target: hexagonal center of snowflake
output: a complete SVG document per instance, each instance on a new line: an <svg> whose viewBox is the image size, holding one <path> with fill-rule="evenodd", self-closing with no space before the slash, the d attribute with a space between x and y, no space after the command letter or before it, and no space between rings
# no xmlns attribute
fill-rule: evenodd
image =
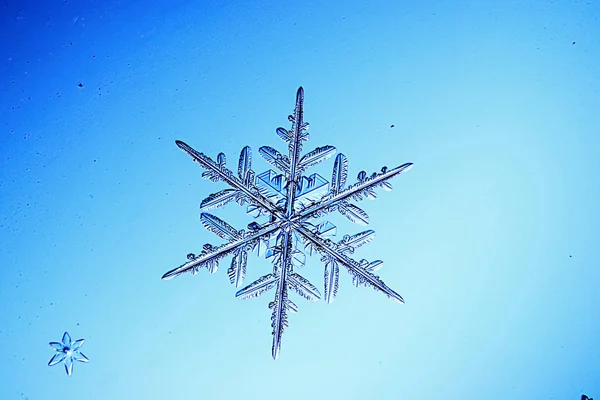
<svg viewBox="0 0 600 400"><path fill-rule="evenodd" d="M293 228L293 223L288 219L287 219L282 223L281 228L284 232L291 232Z"/></svg>
<svg viewBox="0 0 600 400"><path fill-rule="evenodd" d="M314 202L322 198L329 190L329 182L317 173L314 173L308 176L301 176L297 183L296 196L294 203L294 209L297 211ZM284 204L287 194L288 186L284 174L278 173L272 170L268 170L256 176L256 185L279 205Z"/></svg>

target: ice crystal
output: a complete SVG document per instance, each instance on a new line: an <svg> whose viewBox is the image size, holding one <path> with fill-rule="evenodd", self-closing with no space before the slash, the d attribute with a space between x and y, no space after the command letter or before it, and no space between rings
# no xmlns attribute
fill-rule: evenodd
<svg viewBox="0 0 600 400"><path fill-rule="evenodd" d="M84 362L88 362L89 360L85 355L81 353L79 349L84 344L84 339L80 339L72 343L69 333L65 332L62 338L62 342L50 342L49 345L57 352L51 359L48 364L50 367L63 361L66 372L69 376L72 374L73 364L74 361Z"/></svg>
<svg viewBox="0 0 600 400"><path fill-rule="evenodd" d="M222 181L230 187L209 196L201 202L201 222L207 229L226 241L220 245L205 244L199 255L189 254L187 262L163 275L163 279L170 279L186 272L197 273L200 268L206 268L212 273L216 272L219 260L229 255L233 256L227 273L232 284L239 288L245 279L248 252L253 251L273 261L273 271L239 290L235 297L242 299L256 297L270 290L275 289L274 299L270 303L273 341L272 356L276 359L279 353L283 331L288 325L288 312L297 312L297 306L288 296L290 289L311 302L320 299L321 294L315 286L294 270L305 264L306 254L318 253L324 266L324 299L331 304L338 290L339 269L341 265L352 275L355 286L369 286L398 302L403 302L403 298L384 283L374 272L381 267L382 261L354 260L351 256L356 248L372 240L375 232L368 230L352 235L346 235L336 243L329 238L336 233L336 228L331 222L322 220L327 214L337 211L355 224L365 225L370 221L367 213L352 202L376 197L375 188L391 189L390 179L410 169L413 163L407 163L392 169L385 167L369 176L362 170L358 175L357 182L346 187L348 160L342 153L336 155L330 183L317 173L307 174L307 170L334 155L336 151L333 146L322 146L301 156L303 142L309 138L308 125L303 119L304 90L301 86L297 92L294 112L288 118L292 125L290 130L277 127L276 134L288 144L288 154L283 154L270 146L262 146L258 153L279 172L268 170L257 175L251 168L252 157L250 146L242 149L237 166L237 174L226 167L226 156L222 153L218 154L216 161L192 148L182 141L176 141L176 145L190 156L205 169L202 176L214 182ZM247 206L247 213L255 218L266 217L263 223L255 221L249 224L246 230L239 230L206 211L223 206L232 202Z"/></svg>

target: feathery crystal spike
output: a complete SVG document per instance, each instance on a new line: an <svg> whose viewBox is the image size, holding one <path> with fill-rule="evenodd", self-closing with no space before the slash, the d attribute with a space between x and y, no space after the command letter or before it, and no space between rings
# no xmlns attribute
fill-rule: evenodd
<svg viewBox="0 0 600 400"><path fill-rule="evenodd" d="M279 172L268 170L258 175L251 169L251 149L247 146L242 149L236 174L226 167L226 156L222 153L218 154L216 161L192 148L182 141L176 141L177 146L192 157L205 171L202 176L214 182L222 181L230 187L209 196L201 202L201 222L207 229L226 241L220 245L205 244L199 255L189 254L187 263L164 274L162 279L168 280L186 272L197 273L200 268L207 268L211 274L216 272L219 260L229 255L233 256L227 272L232 284L239 288L245 279L248 252L254 252L272 260L273 271L239 290L235 297L242 299L256 297L270 290L275 289L274 299L270 303L273 341L272 355L275 360L279 355L283 331L288 325L288 312L297 312L297 305L287 296L290 289L311 302L321 298L319 289L294 270L305 263L306 254L318 253L324 266L324 297L328 304L333 301L338 290L339 266L345 267L352 277L355 286L369 286L398 302L404 302L403 298L384 283L374 272L381 267L382 261L355 260L350 257L356 248L372 240L375 231L368 230L352 235L346 235L336 243L329 238L336 234L336 227L329 221L314 222L335 211L358 225L368 225L369 215L352 202L376 198L375 188L391 189L390 179L410 169L413 163L407 163L392 169L385 167L369 176L362 170L358 175L357 182L347 187L348 161L342 153L336 155L330 183L317 173L305 175L307 170L334 155L336 151L333 146L322 146L301 156L303 142L309 138L308 125L303 119L304 90L301 86L297 92L294 112L288 118L292 125L290 130L277 127L276 134L288 144L288 156L271 147L263 145L258 153ZM234 202L247 206L247 213L262 223L255 221L250 223L246 230L238 230L219 218L206 211Z"/></svg>

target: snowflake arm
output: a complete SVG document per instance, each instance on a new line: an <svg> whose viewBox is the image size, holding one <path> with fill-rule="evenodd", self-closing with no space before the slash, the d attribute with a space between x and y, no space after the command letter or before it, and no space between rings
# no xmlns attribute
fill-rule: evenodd
<svg viewBox="0 0 600 400"><path fill-rule="evenodd" d="M309 230L300 225L296 225L296 230L307 240L312 243L330 264L330 268L334 268L338 264L343 265L353 277L357 286L362 285L369 286L378 291L383 292L386 296L395 301L401 303L405 303L402 297L390 288L376 275L371 272L373 263L377 267L382 263L378 261L371 263L365 260L358 262L348 257L344 254L350 248L354 248L350 245L335 245L330 242L326 242ZM330 290L326 289L327 295L335 297L337 290L337 277L334 282L330 281L330 288L333 283L334 288ZM333 298L328 298L328 302L332 302ZM328 280L326 272L326 282Z"/></svg>
<svg viewBox="0 0 600 400"><path fill-rule="evenodd" d="M287 192L285 207L286 218L292 217L294 210L294 203L296 196L296 191L298 180L298 163L302 146L302 141L307 140L308 136L303 121L303 112L304 92L302 86L297 90L296 103L293 116L289 116L292 123L291 139L288 146L289 150L290 169L288 177Z"/></svg>
<svg viewBox="0 0 600 400"><path fill-rule="evenodd" d="M406 163L389 171L386 167L383 167L381 173L375 173L368 178L364 172L360 173L358 182L344 190L337 192L333 191L329 194L323 197L322 200L306 207L296 214L292 219L294 222L308 218L321 216L330 212L337 210L353 222L357 222L357 220L368 223L368 216L359 208L348 203L347 200L362 200L364 195L366 197L374 197L373 188L382 187L390 191L391 187L388 180L412 168L413 163ZM338 185L340 190L345 180L344 173L336 179L331 180L335 182L341 182ZM334 167L334 176L339 175ZM359 215L353 219L354 214ZM347 213L346 210L353 210ZM343 156L342 153L337 156Z"/></svg>
<svg viewBox="0 0 600 400"><path fill-rule="evenodd" d="M281 261L282 266L278 269L279 273L274 301L269 306L272 310L271 322L273 339L272 352L272 356L275 360L278 357L281 345L281 340L284 330L288 325L287 313L288 303L289 302L287 286L287 275L291 270L291 256L290 251L292 247L290 231L285 231L283 237L284 243Z"/></svg>
<svg viewBox="0 0 600 400"><path fill-rule="evenodd" d="M162 280L168 280L187 272L197 273L199 269L205 267L212 273L216 272L218 261L228 255L249 247L251 248L260 241L266 239L279 229L280 222L276 222L266 224L260 229L254 232L248 232L227 243L220 246L213 246L209 244L205 245L200 255L196 257L194 254L188 254L189 261L179 267L169 271L163 275Z"/></svg>
<svg viewBox="0 0 600 400"><path fill-rule="evenodd" d="M267 198L261 195L259 191L249 179L253 174L249 167L246 173L246 182L233 175L233 172L225 167L225 156L221 152L216 163L209 157L202 153L198 152L185 143L178 140L176 145L207 170L203 173L203 177L207 178L214 182L221 180L239 192L239 196L246 196L250 202L255 203L272 214L278 216L282 216L282 211ZM212 197L218 194L214 194L204 201L206 202ZM226 204L229 200L224 203L220 203L219 206ZM244 150L242 150L242 156L244 156Z"/></svg>
<svg viewBox="0 0 600 400"><path fill-rule="evenodd" d="M288 289L292 289L301 296L310 301L316 301L321 298L318 289L302 276L293 272L292 257L293 241L291 230L285 230L280 234L278 239L281 249L281 257L275 258L273 273L263 276L246 287L240 290L236 293L236 297L242 299L246 299L258 296L274 288L276 289L274 299L268 306L272 311L271 320L272 333L273 337L272 354L273 358L277 360L280 350L283 333L288 324L287 311L297 312L297 306L288 298Z"/></svg>

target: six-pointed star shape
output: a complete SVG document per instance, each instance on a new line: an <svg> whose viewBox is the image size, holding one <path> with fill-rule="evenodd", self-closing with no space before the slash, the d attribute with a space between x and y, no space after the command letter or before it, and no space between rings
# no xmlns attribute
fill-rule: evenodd
<svg viewBox="0 0 600 400"><path fill-rule="evenodd" d="M62 338L62 342L50 342L49 345L57 352L51 359L48 364L50 367L63 361L66 372L69 376L72 374L73 364L74 361L84 362L88 362L89 360L85 355L81 353L79 349L84 344L84 339L80 339L72 343L69 333L65 332Z"/></svg>
<svg viewBox="0 0 600 400"><path fill-rule="evenodd" d="M244 299L258 296L275 288L274 300L270 303L273 341L272 355L275 359L279 355L282 334L288 323L287 312L297 312L297 305L287 296L290 289L311 302L320 299L319 290L293 269L304 264L305 253L319 253L324 264L324 295L327 302L332 303L338 289L339 267L343 266L352 275L355 286L369 286L398 302L403 302L402 297L386 285L374 272L381 267L382 261L355 260L350 257L356 248L372 240L375 231L368 230L352 235L345 235L341 241L334 242L328 238L336 229L330 221L311 221L336 211L354 223L365 225L370 221L367 213L351 202L376 197L375 188L391 189L390 179L410 169L413 163L407 163L392 169L385 167L369 176L363 170L358 174L357 182L347 187L348 162L344 154L337 154L330 183L317 173L304 175L305 171L335 154L335 147L327 145L301 155L302 145L309 138L308 125L303 119L304 92L301 86L297 92L294 112L288 118L292 125L291 129L278 128L275 133L288 144L288 156L269 146L259 148L259 154L281 173L269 170L257 175L251 168L251 150L247 145L241 152L236 175L226 167L226 156L221 152L215 161L181 141L176 141L177 146L192 157L205 171L202 176L214 182L222 181L231 187L212 194L200 204L204 212L236 201L240 205L248 204L247 213L256 218L265 217L264 221L250 223L247 230L238 230L214 215L202 212L201 221L206 228L228 242L217 246L205 244L200 255L188 254L188 262L162 275L164 279L170 279L186 272L196 273L200 268L206 268L212 273L216 272L219 260L228 255L234 256L227 272L232 283L239 287L245 278L248 251L259 252L264 244L268 249L265 255L273 261L273 272L265 275L237 292L236 297Z"/></svg>

